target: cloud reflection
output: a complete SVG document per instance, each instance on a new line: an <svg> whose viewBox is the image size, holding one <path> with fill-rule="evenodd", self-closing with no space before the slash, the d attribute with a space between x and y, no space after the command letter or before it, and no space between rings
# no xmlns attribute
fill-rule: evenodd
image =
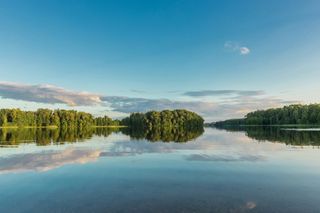
<svg viewBox="0 0 320 213"><path fill-rule="evenodd" d="M247 202L245 207L248 209L252 209L256 208L256 203L251 201Z"/></svg>
<svg viewBox="0 0 320 213"><path fill-rule="evenodd" d="M68 164L83 164L94 161L100 156L101 150L85 150L68 148L62 151L36 153L20 154L5 158L0 158L0 174L9 173L15 173L20 172L33 171L42 172L51 170L62 166Z"/></svg>
<svg viewBox="0 0 320 213"><path fill-rule="evenodd" d="M285 144L271 143L260 143L255 140L249 138L242 132L229 132L207 128L204 134L195 140L185 143L154 142L150 142L146 140L132 140L128 137L116 134L112 135L107 138L100 138L96 137L89 139L88 143L82 144L87 148L76 148L76 144L72 147L66 148L63 150L50 150L39 152L33 152L26 153L27 150L17 149L18 154L14 153L0 157L0 174L7 173L11 173L29 171L36 171L41 172L55 169L67 164L82 164L95 161L100 157L112 158L119 157L131 157L146 154L157 154L161 153L168 154L174 154L187 161L226 162L257 162L266 161L277 153L289 149ZM92 143L99 141L104 143Z"/></svg>
<svg viewBox="0 0 320 213"><path fill-rule="evenodd" d="M198 154L191 154L193 155L186 156L186 158L184 159L191 161L207 161L226 162L238 162L245 161L254 162L267 160L265 156L255 155L245 155L241 156L227 155L216 155Z"/></svg>
<svg viewBox="0 0 320 213"><path fill-rule="evenodd" d="M247 137L244 133L234 133L213 129L207 128L204 134L194 141L190 141L186 143L175 143L153 142L149 142L145 140L131 140L129 139L118 141L112 144L107 152L102 153L101 156L121 156L136 155L148 153L171 153L183 151L187 151L188 155L183 154L182 156L187 160L202 161L222 161L227 162L236 161L240 162L249 161L251 162L264 161L271 155L278 151L286 149L285 144L267 143L260 143Z"/></svg>

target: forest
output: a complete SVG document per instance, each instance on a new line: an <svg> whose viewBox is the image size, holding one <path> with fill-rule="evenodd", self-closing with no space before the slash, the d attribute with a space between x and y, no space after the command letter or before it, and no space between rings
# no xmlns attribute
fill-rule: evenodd
<svg viewBox="0 0 320 213"><path fill-rule="evenodd" d="M60 109L56 110L44 109L39 109L36 111L23 111L19 109L0 109L0 126L3 127L47 127L70 128L83 128L95 126L120 126L120 120L113 120L107 116L101 117L95 117L89 113L83 112L79 112L75 110L64 110Z"/></svg>
<svg viewBox="0 0 320 213"><path fill-rule="evenodd" d="M218 126L239 125L320 125L320 104L315 104L305 105L297 104L295 105L291 105L280 108L275 108L264 110L259 110L252 112L248 113L243 119L233 119L222 121L216 122L210 125Z"/></svg>
<svg viewBox="0 0 320 213"><path fill-rule="evenodd" d="M196 113L185 110L165 110L160 112L152 111L145 113L133 113L128 117L121 120L113 120L107 116L99 117L95 117L89 113L72 110L61 110L39 109L36 111L23 111L19 109L0 109L0 127L44 127L67 128L74 128L81 129L89 127L115 126L119 126L121 125L133 128L170 130L179 128L190 129L202 127L204 120L198 115Z"/></svg>
<svg viewBox="0 0 320 213"><path fill-rule="evenodd" d="M187 110L179 109L177 110L164 110L159 112L157 111L152 111L145 113L133 113L128 117L122 120L121 124L128 126L136 128L145 129L155 129L170 130L180 128L182 128L186 130L190 129L203 128L203 123L204 121L202 117L193 112Z"/></svg>

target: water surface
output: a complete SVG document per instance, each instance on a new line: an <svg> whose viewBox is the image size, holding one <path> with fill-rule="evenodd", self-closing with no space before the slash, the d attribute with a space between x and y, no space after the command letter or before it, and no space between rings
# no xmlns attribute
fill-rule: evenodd
<svg viewBox="0 0 320 213"><path fill-rule="evenodd" d="M27 130L0 132L1 143L0 156L0 212L320 212L320 153L319 146L320 136L318 131L285 131L278 128L233 129L223 130L208 128L201 134L180 134L176 137L160 134L135 134L125 131L96 130L83 134L54 132L54 130L40 132Z"/></svg>

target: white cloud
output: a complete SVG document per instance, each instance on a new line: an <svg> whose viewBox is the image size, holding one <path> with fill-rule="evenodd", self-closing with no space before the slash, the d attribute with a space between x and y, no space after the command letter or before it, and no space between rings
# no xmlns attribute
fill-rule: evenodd
<svg viewBox="0 0 320 213"><path fill-rule="evenodd" d="M240 54L242 55L246 55L250 53L250 49L246 47L240 47Z"/></svg>
<svg viewBox="0 0 320 213"><path fill-rule="evenodd" d="M13 157L7 158L0 158L0 174L5 173L13 173L29 171L35 171L42 172L51 170L62 166L68 164L83 164L97 160L100 156L101 150L90 150L74 149L70 148L65 150L47 153L48 152L35 153L31 153L19 155L13 155Z"/></svg>
<svg viewBox="0 0 320 213"><path fill-rule="evenodd" d="M5 99L11 99L29 101L33 102L48 103L52 104L61 103L66 104L70 106L90 106L95 105L101 103L101 100L99 95L94 94L86 92L76 92L52 85L45 84L43 85L35 85L21 84L9 82L0 82L0 96Z"/></svg>
<svg viewBox="0 0 320 213"><path fill-rule="evenodd" d="M99 111L99 115L106 114L117 119L121 115L126 115L133 112L144 112L152 110L177 109L187 109L198 113L205 118L206 121L214 121L232 118L242 117L249 112L259 109L264 109L272 107L277 107L292 103L297 103L297 101L289 101L274 97L270 97L260 90L208 90L188 91L182 94L191 98L195 97L199 98L209 96L219 96L220 100L215 101L193 100L180 101L167 99L154 99L116 96L103 96L85 92L70 91L63 88L50 85L30 85L4 82L0 82L0 96L4 99L9 99L1 106L26 108L27 104L22 104L35 102L40 103L44 103L46 108L55 108L58 106L53 104L58 104L59 108L72 108L97 114L94 110ZM9 101L10 99L16 101ZM48 105L53 107L46 107ZM34 106L40 106L38 104Z"/></svg>
<svg viewBox="0 0 320 213"><path fill-rule="evenodd" d="M258 90L198 90L196 91L188 91L183 93L182 95L186 96L195 97L215 96L230 96L234 95L239 96L256 96L263 95L264 93L264 91Z"/></svg>
<svg viewBox="0 0 320 213"><path fill-rule="evenodd" d="M241 55L246 55L250 53L251 51L247 46L243 46L241 45L237 42L232 41L228 41L226 42L225 42L224 46L226 50L234 52L238 52Z"/></svg>
<svg viewBox="0 0 320 213"><path fill-rule="evenodd" d="M238 118L242 117L249 112L259 109L264 109L272 107L277 107L292 103L297 103L297 101L289 101L278 98L265 96L262 91L256 92L243 91L234 96L226 96L224 100L215 102L209 101L175 101L167 99L153 99L137 98L113 96L102 97L101 99L110 105L111 108L115 111L126 113L135 112L143 112L151 110L176 109L181 108L193 111L198 113L205 118L206 121L213 121L222 120L230 118Z"/></svg>

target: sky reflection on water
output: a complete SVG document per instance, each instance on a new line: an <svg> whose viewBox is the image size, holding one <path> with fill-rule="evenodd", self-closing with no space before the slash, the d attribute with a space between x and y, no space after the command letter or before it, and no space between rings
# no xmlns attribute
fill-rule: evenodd
<svg viewBox="0 0 320 213"><path fill-rule="evenodd" d="M267 141L263 142L250 138L243 132L230 132L208 128L203 135L187 143L150 142L146 140L135 140L119 132L113 133L107 137L101 136L94 136L86 141L77 143L43 146L36 146L32 144L21 145L17 148L4 148L0 150L0 212L127 212L245 212L249 211L260 212L316 212L320 207L319 197L320 191L319 150L313 146L296 146Z"/></svg>

